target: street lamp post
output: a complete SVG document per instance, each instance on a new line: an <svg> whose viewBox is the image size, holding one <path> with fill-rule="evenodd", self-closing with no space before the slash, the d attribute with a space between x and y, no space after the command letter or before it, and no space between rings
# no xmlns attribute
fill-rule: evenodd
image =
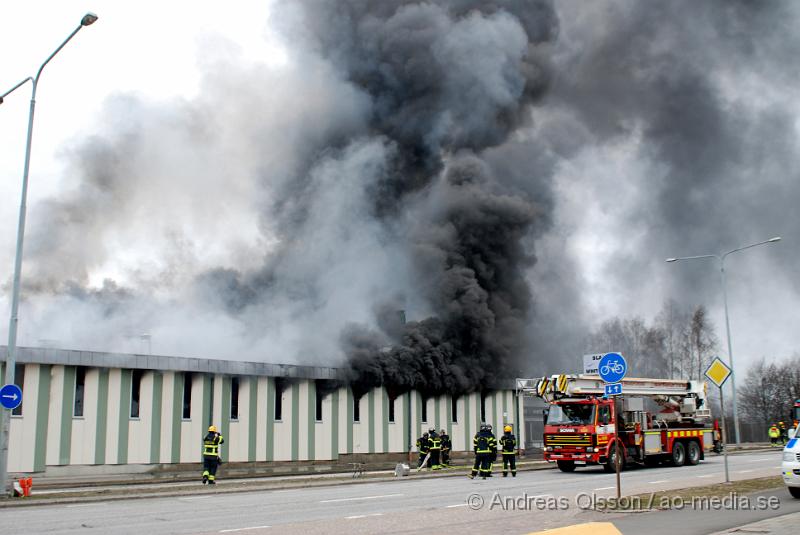
<svg viewBox="0 0 800 535"><path fill-rule="evenodd" d="M32 91L29 112L27 135L17 236L15 262L12 287L12 294L7 353L5 361L5 384L13 384L15 380L17 327L18 323L18 310L20 294L23 246L26 216L26 206L35 104L36 93L39 80L44 68L50 61L84 26L88 26L94 23L98 18L94 13L87 13L82 18L79 24L70 34L40 66L35 77L28 77L0 96L0 105L5 97L28 81L32 82ZM10 424L8 411L0 408L0 483L2 487L2 495L7 497L9 490L7 473L9 430Z"/></svg>
<svg viewBox="0 0 800 535"><path fill-rule="evenodd" d="M731 372L731 381L733 404L734 430L734 444L740 444L740 430L738 414L738 406L736 390L736 377L732 347L728 307L728 301L726 284L725 261L726 257L733 253L754 247L780 241L782 237L774 237L767 240L734 249L719 255L715 254L670 258L666 259L667 262L675 262L681 260L703 259L708 258L715 258L719 261L723 296L728 350Z"/></svg>

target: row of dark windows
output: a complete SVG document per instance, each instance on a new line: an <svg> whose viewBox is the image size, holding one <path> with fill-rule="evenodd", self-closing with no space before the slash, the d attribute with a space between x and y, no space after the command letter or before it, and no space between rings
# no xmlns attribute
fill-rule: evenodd
<svg viewBox="0 0 800 535"><path fill-rule="evenodd" d="M84 416L85 387L86 367L80 366L76 368L73 416L78 417ZM141 382L145 370L132 370L131 389L130 418L140 418L140 408ZM191 419L193 373L183 373L183 380L182 419ZM290 385L289 381L277 377L275 381L274 396L274 419L278 421L282 420L283 393ZM323 400L332 388L324 382L317 381L315 395L315 415L316 421L322 421L323 413ZM230 416L231 420L239 420L239 392L240 382L239 378L234 376L231 380L231 393ZM360 422L360 400L364 393L358 394L354 392L353 417L353 422ZM24 388L24 365L17 365L15 369L15 382L20 388ZM398 396L390 396L388 406L388 422L395 423L395 402ZM486 396L482 393L480 399L480 421L486 421ZM451 405L451 419L453 423L458 423L458 409L457 398L454 398ZM427 412L428 398L423 398L421 404L421 422L427 422L428 418ZM22 415L22 403L11 412L17 416Z"/></svg>

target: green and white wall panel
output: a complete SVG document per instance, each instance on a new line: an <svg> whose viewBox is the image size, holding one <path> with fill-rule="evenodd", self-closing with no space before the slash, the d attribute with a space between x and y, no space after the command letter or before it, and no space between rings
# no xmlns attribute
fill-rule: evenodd
<svg viewBox="0 0 800 535"><path fill-rule="evenodd" d="M339 455L402 452L430 427L449 430L455 450L471 450L472 438L480 422L480 394L474 393L453 399L446 395L427 398L427 421L422 422L422 396L413 390L394 399L394 422L389 422L390 399L384 387L367 391L358 401L360 422L353 421L355 399L351 390L345 387L330 392L322 399L322 420L316 420L316 389L314 380L291 380L282 392L282 420L274 421L275 378L239 375L238 419L231 420L231 375L192 373L191 414L183 419L184 371L144 371L140 386L140 407L138 419L130 417L133 370L114 368L86 368L83 417L73 415L76 367L52 364L26 364L23 415L12 418L9 463L10 472L44 471L45 466L71 465L184 463L201 461L201 440L212 421L225 436L224 457L231 462L333 460ZM511 391L490 392L486 399L486 421L500 430L504 422L513 422L523 412L519 401ZM456 403L458 421L452 422L452 403ZM519 436L523 430L515 424Z"/></svg>

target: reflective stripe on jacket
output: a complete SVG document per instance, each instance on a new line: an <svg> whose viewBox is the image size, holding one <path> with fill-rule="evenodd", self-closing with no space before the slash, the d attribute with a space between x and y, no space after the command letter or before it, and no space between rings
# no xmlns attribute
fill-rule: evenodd
<svg viewBox="0 0 800 535"><path fill-rule="evenodd" d="M225 442L221 434L214 434L213 436L209 434L204 440L203 445L203 456L214 457L220 457L220 451L219 453L220 445Z"/></svg>
<svg viewBox="0 0 800 535"><path fill-rule="evenodd" d="M473 440L473 448L476 453L492 453L495 449L496 445L494 436L490 434L484 434L480 433L476 434Z"/></svg>
<svg viewBox="0 0 800 535"><path fill-rule="evenodd" d="M507 454L515 452L516 444L516 437L512 434L504 434L499 441L502 447L502 452Z"/></svg>

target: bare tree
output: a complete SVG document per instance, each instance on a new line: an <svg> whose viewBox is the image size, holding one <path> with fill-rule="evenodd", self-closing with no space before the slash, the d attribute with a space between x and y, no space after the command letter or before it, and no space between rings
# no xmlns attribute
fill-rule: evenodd
<svg viewBox="0 0 800 535"><path fill-rule="evenodd" d="M677 374L682 377L682 373L678 373L681 363L681 352L682 342L686 337L686 327L689 322L687 313L679 308L677 304L674 300L670 299L665 301L660 312L656 318L655 322L664 335L664 349L667 362L668 375L671 379Z"/></svg>
<svg viewBox="0 0 800 535"><path fill-rule="evenodd" d="M707 312L705 306L699 305L695 309L692 315L689 332L690 332L690 346L693 357L689 357L696 365L697 379L702 381L704 372L711 360L712 352L717 348L717 339L713 327L707 317ZM692 378L694 369L688 374Z"/></svg>
<svg viewBox="0 0 800 535"><path fill-rule="evenodd" d="M701 379L717 343L713 325L709 322L705 307L701 305L695 308L692 313L678 308L674 301L667 301L652 325L648 326L643 318L637 317L623 319L618 317L607 320L601 324L599 328L587 337L587 352L619 351L629 358L630 373L642 376L659 377L676 376Z"/></svg>
<svg viewBox="0 0 800 535"><path fill-rule="evenodd" d="M800 398L800 355L796 355L783 361L767 363L767 359L763 358L750 367L745 377L744 384L739 393L742 408L745 415L753 421L765 427L777 422L791 420L794 400Z"/></svg>

